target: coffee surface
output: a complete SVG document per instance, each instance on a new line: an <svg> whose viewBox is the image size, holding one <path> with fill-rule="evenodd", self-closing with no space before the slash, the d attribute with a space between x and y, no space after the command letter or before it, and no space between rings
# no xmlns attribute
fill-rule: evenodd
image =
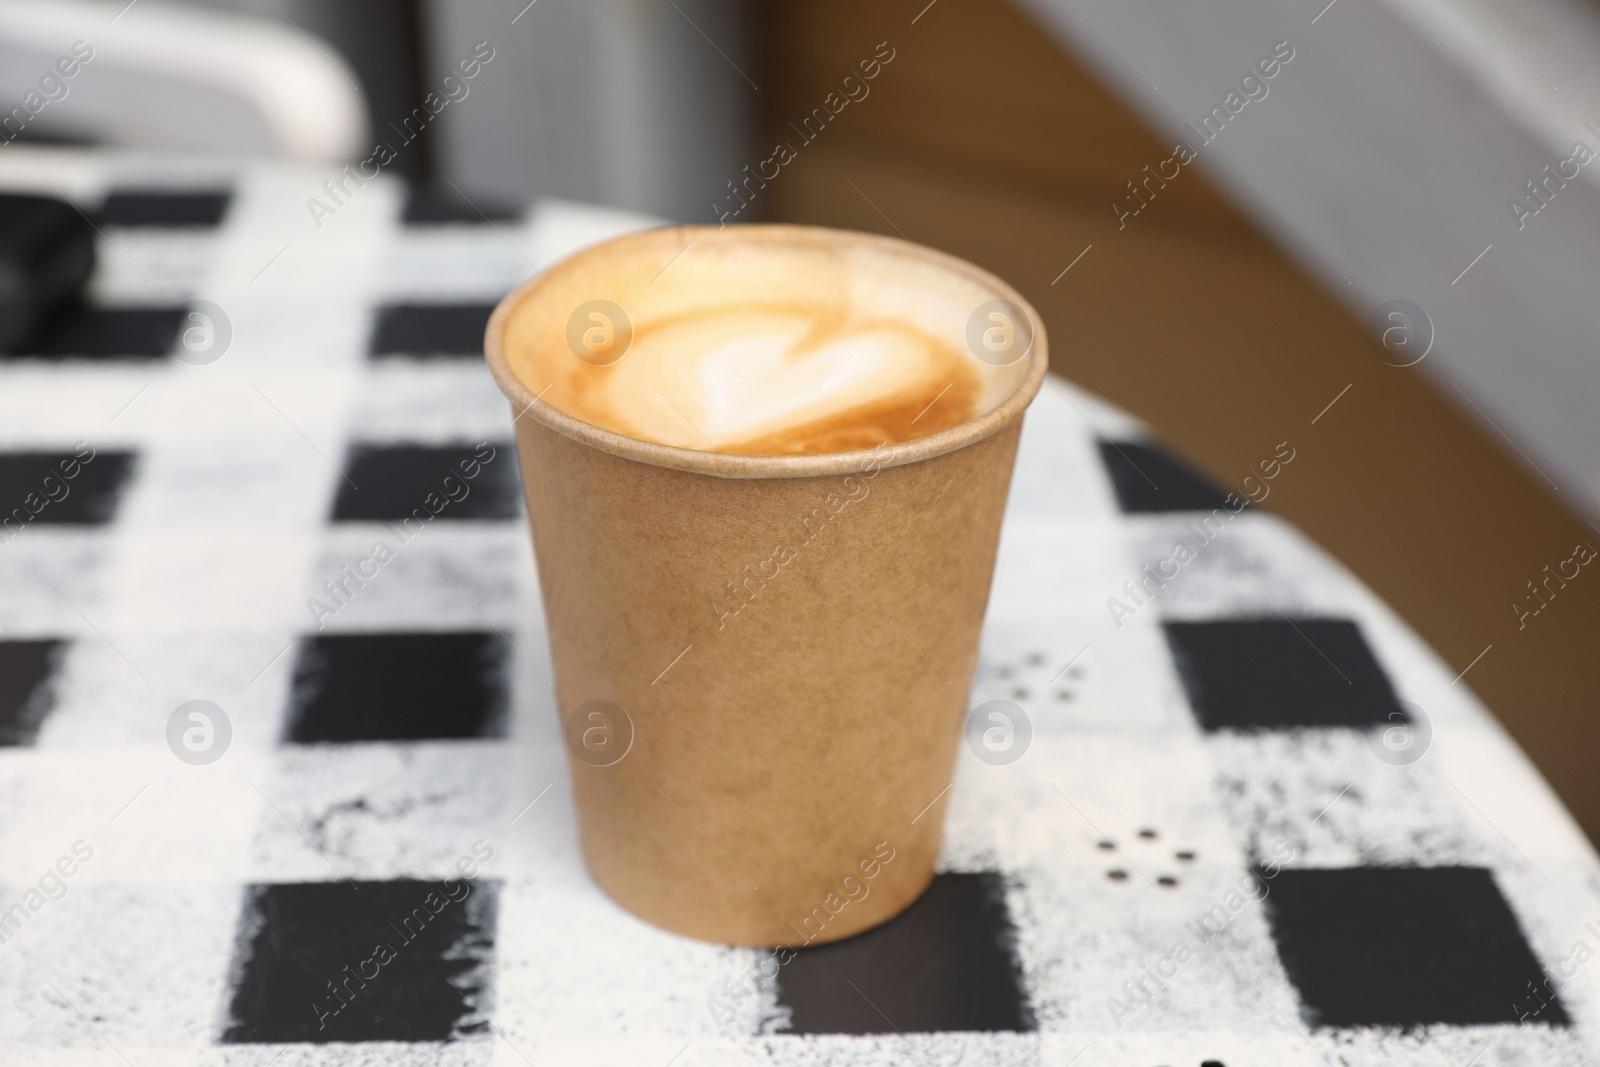
<svg viewBox="0 0 1600 1067"><path fill-rule="evenodd" d="M753 240L748 247L689 248L665 270L655 261L607 263L604 248L552 270L547 291L517 307L507 324L507 345L517 374L541 400L572 416L628 436L679 447L742 454L801 454L869 449L936 433L976 417L1013 383L1019 371L980 360L968 350L968 318L989 295L968 281L946 277L913 257L809 247L785 248L773 241Z"/></svg>

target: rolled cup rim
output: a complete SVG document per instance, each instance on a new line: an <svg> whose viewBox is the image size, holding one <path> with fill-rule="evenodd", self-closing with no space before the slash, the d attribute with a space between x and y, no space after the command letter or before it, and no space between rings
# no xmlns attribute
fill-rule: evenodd
<svg viewBox="0 0 1600 1067"><path fill-rule="evenodd" d="M549 271L540 271L501 300L488 320L484 341L485 357L496 383L516 411L513 422L527 417L562 436L615 456L665 468L731 479L805 478L844 475L929 460L976 443L1018 422L1041 388L1048 369L1048 341L1044 324L1032 304L999 277L959 257L905 240L847 230L805 225L750 223L727 228L708 225L675 225L635 231L583 248L558 262L550 271L617 246L674 231L685 246L696 241L749 240L751 234L780 239L875 246L902 256L910 249L937 270L960 274L991 292L994 298L1012 302L1029 316L1033 330L1026 372L1012 392L991 409L946 430L897 443L847 451L773 455L728 453L667 445L623 434L577 418L543 401L510 367L502 344L506 325L516 309L548 283Z"/></svg>

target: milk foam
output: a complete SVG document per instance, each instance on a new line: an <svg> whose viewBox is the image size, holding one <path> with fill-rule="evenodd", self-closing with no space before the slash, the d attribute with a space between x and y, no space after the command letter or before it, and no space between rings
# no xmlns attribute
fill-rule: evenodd
<svg viewBox="0 0 1600 1067"><path fill-rule="evenodd" d="M672 248L663 248L660 263L638 251L608 264L606 247L578 256L550 273L549 281L514 311L506 327L506 346L514 372L545 402L581 420L634 437L685 448L749 454L813 453L867 448L933 434L966 421L999 402L1021 377L1022 366L994 367L966 351L967 319L991 294L968 280L940 276L919 258L854 247L791 246L758 238L745 247L689 248L662 273ZM631 340L615 362L578 357L569 338L568 316L597 298L613 302L631 319ZM609 314L598 322L626 337L626 324L611 323Z"/></svg>

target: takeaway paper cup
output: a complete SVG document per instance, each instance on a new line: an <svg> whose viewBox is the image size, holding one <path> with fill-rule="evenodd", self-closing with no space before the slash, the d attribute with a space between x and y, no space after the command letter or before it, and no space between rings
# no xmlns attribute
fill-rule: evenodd
<svg viewBox="0 0 1600 1067"><path fill-rule="evenodd" d="M933 877L1023 412L1043 382L1047 359L1045 334L1032 308L1005 283L954 257L877 237L803 226L679 227L630 235L581 252L507 296L488 323L485 354L511 404L584 855L593 877L620 905L658 926L713 942L794 947L836 940L880 924L912 903ZM576 306L588 300L626 305L627 294L676 255L774 244L862 246L902 257L916 285L956 276L1022 317L1027 340L1015 389L980 416L930 436L865 451L788 455L733 455L640 441L579 420L541 401L528 345L559 344ZM548 323L549 330L508 337L512 320Z"/></svg>

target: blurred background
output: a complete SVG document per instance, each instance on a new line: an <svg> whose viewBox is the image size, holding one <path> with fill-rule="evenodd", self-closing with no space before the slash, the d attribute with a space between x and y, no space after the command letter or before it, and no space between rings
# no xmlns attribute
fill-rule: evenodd
<svg viewBox="0 0 1600 1067"><path fill-rule="evenodd" d="M879 231L945 249L1003 275L1043 312L1056 370L1144 419L1221 483L1232 484L1286 439L1299 457L1265 503L1329 549L1408 619L1492 709L1545 773L1592 838L1600 841L1600 669L1600 578L1549 581L1579 545L1600 546L1600 308L1595 300L1600 204L1592 150L1600 150L1600 8L1582 0L1328 0L1181 5L1165 0L899 0L763 5L732 0L267 0L11 1L0 5L0 95L19 102L58 57L60 40L91 39L96 56L71 85L74 102L7 121L3 140L259 155L339 164L368 159L379 141L400 147L384 168L430 194L446 214L562 197L694 223L792 221Z"/></svg>

